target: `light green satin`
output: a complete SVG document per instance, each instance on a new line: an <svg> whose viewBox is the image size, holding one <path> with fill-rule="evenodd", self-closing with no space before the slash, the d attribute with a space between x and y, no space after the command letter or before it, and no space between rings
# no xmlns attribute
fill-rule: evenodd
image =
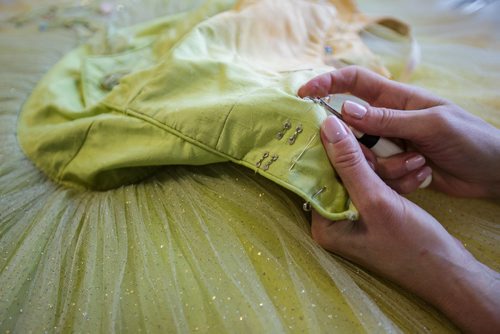
<svg viewBox="0 0 500 334"><path fill-rule="evenodd" d="M234 13L217 15L196 25L202 18L201 14L212 14L225 7L212 1L194 12L165 18L122 31L121 35L128 36L129 40L120 52L97 56L89 44L72 51L43 78L23 108L18 127L19 140L27 156L52 179L67 186L100 190L109 189L144 179L160 166L185 164L200 165L229 161L248 167L299 195L314 206L320 213L331 219L355 219L357 213L331 167L320 140L319 127L327 114L322 108L295 95L299 87L313 77L332 68L317 61L302 66L299 53L321 59L324 45L334 37L339 39L348 38L351 55L358 51L357 58L373 59L360 42L357 29L368 21L354 12L335 7L335 1L322 3L294 1L281 9L287 13L278 23L267 22L265 28L284 36L284 40L253 40L254 46L244 44L253 41L244 20L254 8L236 8L242 13L231 17ZM277 64L272 48L287 48L290 52L282 53L284 66ZM300 21L303 15L304 26L290 34L289 25ZM292 126L280 140L276 137L287 121ZM319 21L318 15L328 11L333 14L330 20ZM357 14L359 19L343 18L349 14ZM348 49L342 40L338 50ZM317 39L310 36L322 36L326 40ZM301 32L305 39L296 38ZM115 88L108 84L115 80ZM293 135L296 141L289 142Z"/></svg>
<svg viewBox="0 0 500 334"><path fill-rule="evenodd" d="M302 200L246 168L227 163L204 166L165 166L144 181L106 191L78 191L57 185L40 172L22 152L16 137L16 125L20 109L46 71L76 44L75 35L68 29L54 29L39 33L34 24L0 31L0 279L0 332L117 332L121 333L208 332L267 332L356 333L361 332L454 333L458 330L441 314L420 299L381 278L321 250L310 238L308 218L301 210ZM450 12L445 20L433 1L424 1L425 5L416 9L414 1L363 1L363 6L377 14L394 15L412 23L422 47L424 63L418 68L412 81L454 101L498 126L500 102L497 92L500 77L498 37L479 16L460 17ZM500 270L499 225L499 204L493 202L454 198L422 189L410 198L430 212L480 260L496 270ZM126 5L119 18L122 25L166 12L171 13L194 6L195 1L119 1Z"/></svg>

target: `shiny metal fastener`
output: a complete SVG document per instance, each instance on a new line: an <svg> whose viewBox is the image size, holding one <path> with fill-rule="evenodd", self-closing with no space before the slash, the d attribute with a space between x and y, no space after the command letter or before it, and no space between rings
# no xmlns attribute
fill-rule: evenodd
<svg viewBox="0 0 500 334"><path fill-rule="evenodd" d="M312 210L311 203L308 201L303 204L303 210L307 212L310 212ZM311 199L313 199L318 196L323 192L326 190L326 186L324 186L315 193L311 196Z"/></svg>
<svg viewBox="0 0 500 334"><path fill-rule="evenodd" d="M265 164L262 169L265 171L267 171L272 163L274 163L277 159L278 161L279 156L277 154L273 154L270 161Z"/></svg>
<svg viewBox="0 0 500 334"><path fill-rule="evenodd" d="M294 144L299 134L303 132L303 128L301 124L299 124L296 129L293 135L289 137L288 142L290 145Z"/></svg>
<svg viewBox="0 0 500 334"><path fill-rule="evenodd" d="M290 129L292 125L290 121L291 120L286 120L283 124L283 129L279 131L276 135L276 139L281 140L284 136L286 132Z"/></svg>
<svg viewBox="0 0 500 334"><path fill-rule="evenodd" d="M259 168L260 168L260 167L265 159L268 157L269 157L269 152L265 152L260 160L256 163L256 167Z"/></svg>

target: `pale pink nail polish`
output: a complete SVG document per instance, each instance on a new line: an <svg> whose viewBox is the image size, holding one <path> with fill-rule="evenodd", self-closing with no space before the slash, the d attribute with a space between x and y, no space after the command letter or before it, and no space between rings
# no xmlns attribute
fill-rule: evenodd
<svg viewBox="0 0 500 334"><path fill-rule="evenodd" d="M347 132L345 127L337 117L333 116L328 116L322 125L322 130L327 140L331 143L335 143L347 136Z"/></svg>
<svg viewBox="0 0 500 334"><path fill-rule="evenodd" d="M367 108L363 106L362 105L352 101L345 101L343 105L343 112L357 119L361 119L365 116L367 112Z"/></svg>
<svg viewBox="0 0 500 334"><path fill-rule="evenodd" d="M407 159L405 162L406 168L409 171L413 171L421 167L425 164L425 159L423 156L419 155Z"/></svg>
<svg viewBox="0 0 500 334"><path fill-rule="evenodd" d="M416 176L418 182L423 182L428 176L432 174L432 169L429 167L424 167Z"/></svg>

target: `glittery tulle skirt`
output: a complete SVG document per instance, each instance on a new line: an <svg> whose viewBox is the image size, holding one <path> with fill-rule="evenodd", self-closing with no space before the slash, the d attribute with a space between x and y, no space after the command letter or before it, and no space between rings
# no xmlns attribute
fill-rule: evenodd
<svg viewBox="0 0 500 334"><path fill-rule="evenodd" d="M308 217L301 209L302 203L296 196L246 169L229 163L199 167L173 166L140 183L105 192L82 192L60 187L51 182L23 156L16 139L16 123L20 107L42 75L75 44L73 31L54 29L41 32L22 27L0 30L0 250L0 332L175 332L338 332L457 331L442 315L419 299L394 285L318 247L310 237ZM414 13L406 19L419 27L424 61L413 77L413 81L457 102L495 124L499 124L500 42L489 41L489 53L456 31L440 36L431 35L432 29L456 25L465 29L468 21L433 21ZM481 260L495 269L500 269L499 228L500 205L495 202L455 199L426 190L409 197L435 216ZM158 2L148 1L142 3L130 1L129 16L135 7L156 8ZM365 3L368 10L383 12L391 7L382 1L377 8ZM388 67L391 60L390 48L385 48Z"/></svg>

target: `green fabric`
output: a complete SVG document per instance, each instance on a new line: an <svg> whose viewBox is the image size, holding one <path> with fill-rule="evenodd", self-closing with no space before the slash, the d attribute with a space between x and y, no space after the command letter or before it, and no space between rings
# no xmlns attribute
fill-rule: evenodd
<svg viewBox="0 0 500 334"><path fill-rule="evenodd" d="M103 192L79 191L56 185L39 172L22 153L16 139L16 124L20 108L43 74L76 42L75 35L64 28L40 32L33 26L0 31L0 220L0 332L23 333L36 332L149 333L182 332L268 332L353 333L364 332L453 333L458 331L444 316L418 298L382 279L323 251L311 240L308 219L300 208L302 203L292 194L245 168L228 163L205 166L171 166L163 168L146 181ZM471 111L498 126L500 122L498 87L500 81L499 44L491 24L478 16L461 16L451 13L446 21L434 1L427 0L417 9L412 1L363 1L378 14L391 14L409 20L416 29L425 57L413 81L461 104ZM498 271L500 255L498 221L500 206L495 202L452 198L425 189L411 196L412 200L431 213L481 261ZM143 0L125 8L129 19L142 20L146 12L158 14L158 6L166 4L164 0ZM450 30L456 37L450 41Z"/></svg>
<svg viewBox="0 0 500 334"><path fill-rule="evenodd" d="M103 190L134 182L145 178L159 166L179 164L201 165L226 161L232 161L250 168L303 197L325 216L334 219L353 219L357 215L324 152L319 136L319 127L326 114L322 108L295 96L298 88L309 79L330 68L320 65L316 71L309 68L289 71L278 71L266 64L265 54L260 62L247 54L236 54L243 37L239 37L240 19L225 18L225 13L204 21L184 35L207 11L216 12L223 7L210 3L194 13L171 17L127 30L122 34L131 36L129 48L123 52L109 55L94 55L88 44L70 52L40 83L24 107L19 124L19 140L25 152L41 170L58 182L67 186ZM319 4L296 1L295 5L314 14L319 10L335 8L331 3ZM305 33L325 34L332 26L319 22L311 25ZM110 75L124 76L110 93L103 84L110 80ZM275 137L287 120L293 126L280 141ZM292 146L287 142L298 126L304 128ZM299 18L303 11L295 11L285 18L285 24ZM287 29L282 21L270 29ZM273 155L279 156L266 170L262 167L271 161ZM263 160L260 168L255 165L266 153L270 156ZM325 190L315 196L321 188Z"/></svg>

